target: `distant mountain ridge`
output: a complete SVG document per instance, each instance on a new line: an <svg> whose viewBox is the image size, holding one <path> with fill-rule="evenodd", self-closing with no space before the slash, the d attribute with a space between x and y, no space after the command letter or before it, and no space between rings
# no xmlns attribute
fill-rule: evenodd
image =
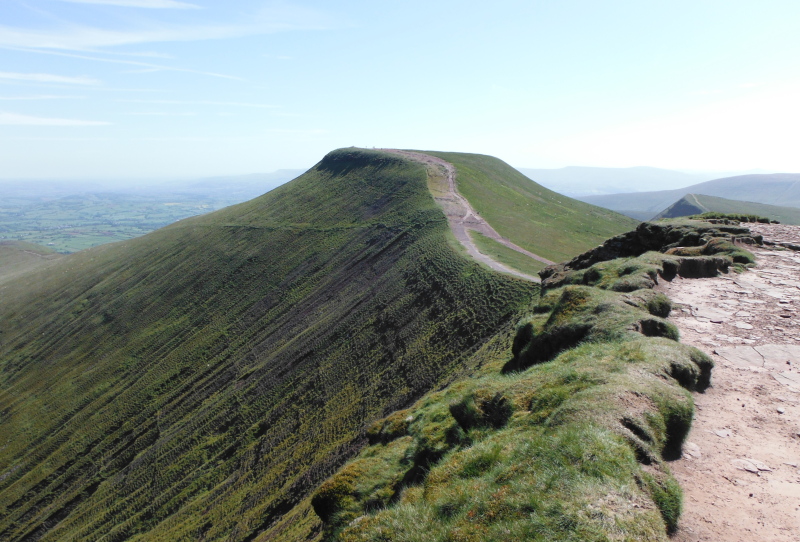
<svg viewBox="0 0 800 542"><path fill-rule="evenodd" d="M688 194L654 217L654 219L673 218L696 215L708 212L715 212L740 215L754 215L780 221L782 224L800 225L800 208L778 206L759 203L735 200L699 194Z"/></svg>
<svg viewBox="0 0 800 542"><path fill-rule="evenodd" d="M640 220L649 220L687 194L699 194L772 205L800 207L800 173L776 173L774 174L751 174L717 179L678 189L647 192L626 193L591 196L581 196L576 199L612 210Z"/></svg>
<svg viewBox="0 0 800 542"><path fill-rule="evenodd" d="M573 197L643 191L655 189L675 189L717 178L716 173L688 173L672 170L644 166L624 168L613 168L571 166L557 169L518 168L519 171L531 179L551 190Z"/></svg>

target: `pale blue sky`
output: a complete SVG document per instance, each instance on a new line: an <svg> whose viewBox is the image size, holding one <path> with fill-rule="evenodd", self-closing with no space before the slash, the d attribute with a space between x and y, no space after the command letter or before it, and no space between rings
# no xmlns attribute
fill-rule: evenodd
<svg viewBox="0 0 800 542"><path fill-rule="evenodd" d="M796 132L800 126L800 74L796 68L800 53L800 3L795 1L675 0L670 2L571 0L468 2L462 1L361 1L61 0L2 0L0 11L0 178L170 178L252 173L311 166L331 149L350 145L465 151L495 155L518 167L603 166L623 167L645 165L679 169L800 171Z"/></svg>

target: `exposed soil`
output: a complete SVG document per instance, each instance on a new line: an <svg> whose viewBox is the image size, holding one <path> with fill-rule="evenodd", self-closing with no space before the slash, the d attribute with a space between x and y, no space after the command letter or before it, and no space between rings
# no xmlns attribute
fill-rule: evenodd
<svg viewBox="0 0 800 542"><path fill-rule="evenodd" d="M551 266L553 262L522 248L503 237L489 225L457 190L455 169L453 165L439 158L424 154L396 149L380 149L384 151L401 155L430 166L443 168L448 182L449 191L445 196L434 197L447 216L449 224L456 238L473 258L498 271L536 282L540 282L540 278L517 271L493 259L480 251L469 235L469 231L475 231L535 260Z"/></svg>
<svg viewBox="0 0 800 542"><path fill-rule="evenodd" d="M765 241L784 244L750 248L757 256L757 266L746 272L705 279L675 279L671 282L662 281L657 288L672 299L674 306L669 318L680 328L682 341L708 352L715 361L711 389L693 396L698 410L681 459L670 465L684 490L684 512L679 528L673 539L680 542L711 541L800 541L800 341L800 253L783 247L800 245L800 226L747 224L753 232L764 235Z"/></svg>

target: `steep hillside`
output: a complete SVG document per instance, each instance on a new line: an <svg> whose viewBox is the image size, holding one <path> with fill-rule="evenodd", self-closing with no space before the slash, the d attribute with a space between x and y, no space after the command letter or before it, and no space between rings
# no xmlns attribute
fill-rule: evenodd
<svg viewBox="0 0 800 542"><path fill-rule="evenodd" d="M489 359L472 376L426 396L411 407L376 422L369 430L370 446L319 488L312 500L315 512L325 521L324 540L355 541L437 542L639 540L668 542L682 510L682 492L670 471L669 462L678 458L693 417L692 391L704 391L710 384L713 361L698 349L680 344L676 327L664 319L671 311L670 299L652 289L659 280L710 276L753 261L753 255L735 246L733 241L756 242L748 230L737 225L678 221L643 225L565 263L543 270L542 295L519 321L513 342L506 342L507 353Z"/></svg>
<svg viewBox="0 0 800 542"><path fill-rule="evenodd" d="M499 159L484 155L455 153L427 152L453 164L456 169L458 190L487 221L503 236L525 249L556 262L568 259L636 225L636 221L593 205L589 205L549 190L532 181Z"/></svg>
<svg viewBox="0 0 800 542"><path fill-rule="evenodd" d="M502 336L538 289L534 284L494 273L460 255L443 214L428 191L424 166L379 152L350 149L332 152L306 174L262 197L209 215L188 219L143 237L66 256L42 269L3 283L0 328L0 540L247 540L276 536L287 541L313 536L320 521L309 509L307 495L366 442L365 423L411 404L416 398L466 372L498 350L494 336Z"/></svg>
<svg viewBox="0 0 800 542"><path fill-rule="evenodd" d="M654 217L654 219L673 218L696 215L711 212L735 215L753 215L768 218L785 224L800 225L800 208L786 207L744 201L740 201L698 194L688 194Z"/></svg>
<svg viewBox="0 0 800 542"><path fill-rule="evenodd" d="M784 206L800 207L800 174L785 173L781 174L766 174L744 175L713 180L674 190L578 197L582 201L603 207L642 220L648 220L688 193L720 197L737 200Z"/></svg>

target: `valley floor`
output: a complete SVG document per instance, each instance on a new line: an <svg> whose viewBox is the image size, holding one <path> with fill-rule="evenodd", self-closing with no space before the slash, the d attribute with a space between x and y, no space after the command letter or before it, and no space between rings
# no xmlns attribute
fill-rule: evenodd
<svg viewBox="0 0 800 542"><path fill-rule="evenodd" d="M680 328L682 342L698 347L712 356L716 364L711 387L705 393L695 394L696 412L692 430L685 445L683 458L670 466L684 490L684 512L675 540L679 542L768 540L800 542L800 311L800 252L759 248L754 249L758 265L748 272L707 279L676 279L656 287L673 299L673 310L669 319ZM763 234L765 239L800 244L800 226L750 225L753 232Z"/></svg>

